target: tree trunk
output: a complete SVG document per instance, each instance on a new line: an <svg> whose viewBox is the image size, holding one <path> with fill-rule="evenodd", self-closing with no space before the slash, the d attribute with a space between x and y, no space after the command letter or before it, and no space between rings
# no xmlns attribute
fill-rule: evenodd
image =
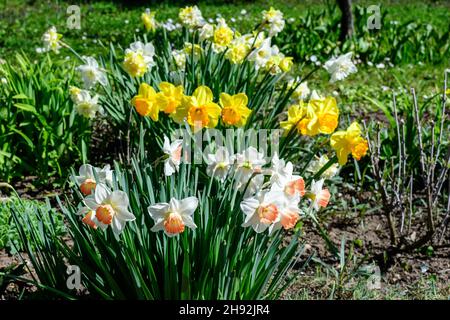
<svg viewBox="0 0 450 320"><path fill-rule="evenodd" d="M352 11L351 0L337 0L338 5L342 13L341 22L341 30L339 38L342 41L350 37L353 33L354 28Z"/></svg>

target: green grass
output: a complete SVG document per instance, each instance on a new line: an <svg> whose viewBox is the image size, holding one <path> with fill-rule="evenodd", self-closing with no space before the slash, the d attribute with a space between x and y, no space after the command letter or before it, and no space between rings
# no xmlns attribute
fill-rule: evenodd
<svg viewBox="0 0 450 320"><path fill-rule="evenodd" d="M72 44L77 51L88 54L98 53L99 42L107 43L113 41L126 46L133 38L134 31L138 29L143 33L143 27L140 20L141 13L148 7L157 11L156 19L162 21L171 18L176 21L178 10L183 4L171 4L167 2L152 5L126 6L120 1L95 1L80 4L81 12L81 30L70 30L66 28L67 7L74 2L51 0L43 1L9 0L0 2L0 14L2 21L0 28L0 57L7 58L11 52L22 50L29 52L33 52L35 48L40 45L40 38L43 32L51 25L55 25L64 35L65 40ZM260 17L261 11L273 6L283 11L286 18L305 16L308 10L315 12L322 10L326 7L326 1L265 0L258 0L234 4L225 4L219 1L216 5L211 2L200 2L199 6L206 18L214 18L219 13L227 19L234 17L237 21L231 24L241 30L250 29ZM387 21L397 21L401 23L412 20L418 23L429 23L442 32L448 29L448 22L450 18L450 3L431 1L386 1L381 1L381 9L388 9ZM365 7L374 4L370 1L354 1L355 5L360 5ZM248 10L245 19L239 20L241 9ZM333 5L334 1L328 0ZM335 14L339 14L337 8Z"/></svg>
<svg viewBox="0 0 450 320"><path fill-rule="evenodd" d="M364 300L446 300L450 299L450 285L441 279L439 280L436 274L425 274L412 281L392 283L388 282L385 277L381 277L380 286L376 288L370 286L370 279L362 276L353 278L344 285L339 296L336 295L336 281L327 271L323 266L316 266L311 268L305 273L285 292L284 299L292 300L341 299Z"/></svg>

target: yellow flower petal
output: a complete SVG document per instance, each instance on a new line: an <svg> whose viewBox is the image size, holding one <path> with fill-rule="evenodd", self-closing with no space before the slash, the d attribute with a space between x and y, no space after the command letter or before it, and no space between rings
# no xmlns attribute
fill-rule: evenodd
<svg viewBox="0 0 450 320"><path fill-rule="evenodd" d="M131 101L132 105L135 107L137 112L142 116L150 116L153 121L158 121L158 117L159 109L158 105L156 102L156 91L152 87L145 83L142 83L139 88L138 95L134 97Z"/></svg>
<svg viewBox="0 0 450 320"><path fill-rule="evenodd" d="M248 98L245 93L239 93L233 96L233 103L238 106L247 106L248 102Z"/></svg>
<svg viewBox="0 0 450 320"><path fill-rule="evenodd" d="M196 98L198 104L201 105L205 105L213 101L213 96L212 92L210 88L206 86L199 86L194 92L192 96Z"/></svg>
<svg viewBox="0 0 450 320"><path fill-rule="evenodd" d="M357 122L353 122L347 129L346 131L340 131L336 132L331 136L330 141L330 145L336 152L340 166L344 165L347 161L350 154L357 160L358 160L367 153L368 149L368 142L361 135L361 127Z"/></svg>
<svg viewBox="0 0 450 320"><path fill-rule="evenodd" d="M233 103L230 95L226 93L221 93L220 96L219 101L221 105L223 108L231 106Z"/></svg>

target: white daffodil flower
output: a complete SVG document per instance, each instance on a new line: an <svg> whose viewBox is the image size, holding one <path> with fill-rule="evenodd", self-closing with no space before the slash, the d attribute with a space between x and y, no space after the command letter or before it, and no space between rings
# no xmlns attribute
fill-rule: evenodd
<svg viewBox="0 0 450 320"><path fill-rule="evenodd" d="M250 197L258 193L261 189L264 183L264 175L262 174L257 174L252 177L249 178L246 182L239 185L238 187L238 191L243 192L244 192L244 198Z"/></svg>
<svg viewBox="0 0 450 320"><path fill-rule="evenodd" d="M203 18L201 10L196 6L191 6L193 7L186 7L182 9L180 9L179 14L179 18L182 23L183 24L191 28L195 28L203 25L204 23L204 18Z"/></svg>
<svg viewBox="0 0 450 320"><path fill-rule="evenodd" d="M185 69L186 61L186 52L183 50L173 50L172 53L175 63L176 64L178 68L183 70Z"/></svg>
<svg viewBox="0 0 450 320"><path fill-rule="evenodd" d="M324 67L331 76L330 81L332 83L342 80L352 73L356 73L357 69L351 59L352 57L352 52L347 53L336 58L332 58L325 63Z"/></svg>
<svg viewBox="0 0 450 320"><path fill-rule="evenodd" d="M155 61L154 60L155 53L155 49L152 43L144 43L140 41L136 41L136 42L131 43L129 48L125 50L125 55L129 54L133 54L138 55L138 56L143 58L143 61L147 66L149 68L156 65Z"/></svg>
<svg viewBox="0 0 450 320"><path fill-rule="evenodd" d="M208 40L212 38L214 34L214 26L208 23L205 23L202 27L199 32L199 36L200 40Z"/></svg>
<svg viewBox="0 0 450 320"><path fill-rule="evenodd" d="M94 211L87 207L81 207L77 212L76 214L79 215L83 216L82 221L82 222L91 227L95 229L97 229L97 226L93 219L94 219L95 215L95 211Z"/></svg>
<svg viewBox="0 0 450 320"><path fill-rule="evenodd" d="M293 169L293 165L290 161L287 163L285 163L285 160L279 158L278 154L276 151L274 155L272 158L271 164L271 168L267 172L271 175L270 180L271 184L279 182L285 181L291 177L292 175Z"/></svg>
<svg viewBox="0 0 450 320"><path fill-rule="evenodd" d="M279 219L280 192L263 191L255 196L243 200L240 204L240 208L245 215L245 220L241 227L252 227L255 232L259 233L263 232Z"/></svg>
<svg viewBox="0 0 450 320"><path fill-rule="evenodd" d="M43 44L43 48L39 48L44 52L47 52L51 50L52 51L58 54L61 47L61 45L59 41L61 39L62 35L57 33L57 29L53 26L47 30L43 35L42 38Z"/></svg>
<svg viewBox="0 0 450 320"><path fill-rule="evenodd" d="M257 149L253 147L249 147L242 152L235 155L236 161L236 169L234 178L235 180L235 186L239 191L243 191L246 187L246 195L250 194L255 191L262 185L261 180L263 176L259 174L262 172L262 167L266 162L263 153L259 153ZM249 180L255 173L256 175L249 181Z"/></svg>
<svg viewBox="0 0 450 320"><path fill-rule="evenodd" d="M69 89L69 91L70 97L72 101L75 105L81 103L82 101L82 97L81 92L85 91L87 91L74 86L70 86Z"/></svg>
<svg viewBox="0 0 450 320"><path fill-rule="evenodd" d="M103 70L99 68L98 62L92 57L83 56L82 58L86 63L77 67L76 70L81 76L83 82L84 88L89 89L94 86L97 82L104 86L108 85L107 84L107 78L106 74Z"/></svg>
<svg viewBox="0 0 450 320"><path fill-rule="evenodd" d="M128 210L129 202L128 196L125 192L117 190L111 191L103 184L97 184L94 193L84 199L87 208L95 212L95 216L93 216L91 220L99 227L104 230L109 226L111 226L114 233L118 235L122 232L126 222L135 220L135 216Z"/></svg>
<svg viewBox="0 0 450 320"><path fill-rule="evenodd" d="M247 43L250 48L256 48L260 47L265 39L266 39L265 36L264 32L260 32L255 36L253 33L245 34L242 36L241 36L246 43Z"/></svg>
<svg viewBox="0 0 450 320"><path fill-rule="evenodd" d="M298 194L292 196L288 196L284 193L279 193L278 196L278 218L270 225L269 230L269 234L271 234L278 230L282 228L288 230L294 228L300 218L301 211L298 207L298 205L300 198ZM277 191L271 189L273 193Z"/></svg>
<svg viewBox="0 0 450 320"><path fill-rule="evenodd" d="M98 103L98 95L91 97L90 93L86 90L82 90L77 94L77 98L78 102L75 106L75 109L78 114L85 117L86 118L90 119L94 119L96 116L97 112L101 114L103 113L103 109Z"/></svg>
<svg viewBox="0 0 450 320"><path fill-rule="evenodd" d="M223 182L227 176L230 169L234 162L234 157L229 155L227 148L223 147L219 147L214 154L208 154L207 157L208 162L207 171L208 176L217 178Z"/></svg>
<svg viewBox="0 0 450 320"><path fill-rule="evenodd" d="M319 210L321 206L323 208L327 206L330 198L331 196L329 190L323 188L324 179L321 179L317 181L312 181L310 193L310 197L312 201L312 205L315 210Z"/></svg>
<svg viewBox="0 0 450 320"><path fill-rule="evenodd" d="M283 19L281 19L269 24L269 31L268 29L269 36L275 36L283 30L285 26L285 20Z"/></svg>
<svg viewBox="0 0 450 320"><path fill-rule="evenodd" d="M198 207L198 199L195 197L190 197L180 200L171 198L169 203L158 203L148 207L148 211L151 217L155 221L155 225L151 229L151 231L156 232L164 230L165 234L171 237L181 233L184 231L186 226L194 230L197 228L192 218L192 215Z"/></svg>
<svg viewBox="0 0 450 320"><path fill-rule="evenodd" d="M267 27L269 32L269 36L271 36L271 37L276 35L284 29L285 25L285 21L283 15L283 13L279 10L275 10L274 8L270 8L270 10L266 10L262 11L263 18L263 22Z"/></svg>
<svg viewBox="0 0 450 320"><path fill-rule="evenodd" d="M277 46L271 46L271 38L267 38L263 40L261 45L250 53L248 57L249 60L255 62L255 67L257 70L261 68L265 68L270 60L272 56L275 56L279 54L279 50Z"/></svg>
<svg viewBox="0 0 450 320"><path fill-rule="evenodd" d="M174 173L179 170L179 166L181 161L181 157L182 147L183 140L179 139L171 142L167 136L164 136L164 140L163 151L165 155L164 164L164 172L165 176L170 176Z"/></svg>
<svg viewBox="0 0 450 320"><path fill-rule="evenodd" d="M272 159L272 167L268 171L271 176L270 181L272 185L272 190L279 190L283 191L286 197L302 197L306 193L305 188L305 184L304 179L300 176L293 174L293 165L291 162L285 163L284 159L279 159L277 152Z"/></svg>
<svg viewBox="0 0 450 320"><path fill-rule="evenodd" d="M292 98L296 100L307 100L311 92L311 91L308 86L307 81L303 82L299 85L297 87L292 94ZM295 86L300 80L299 78L295 79L291 79L288 83L288 88L291 88Z"/></svg>
<svg viewBox="0 0 450 320"><path fill-rule="evenodd" d="M329 162L329 157L328 159L327 155L323 155L319 157L316 156L316 159L312 161L310 165L308 166L307 171L308 171L314 174L316 173L322 168ZM322 173L321 177L325 178L326 179L330 179L338 174L339 170L339 166L338 163L336 163L332 165Z"/></svg>
<svg viewBox="0 0 450 320"><path fill-rule="evenodd" d="M85 195L90 195L95 188L97 183L103 183L112 186L112 182L113 172L110 168L110 165L107 165L100 169L89 164L82 164L79 169L79 175L74 177L80 187L80 191Z"/></svg>

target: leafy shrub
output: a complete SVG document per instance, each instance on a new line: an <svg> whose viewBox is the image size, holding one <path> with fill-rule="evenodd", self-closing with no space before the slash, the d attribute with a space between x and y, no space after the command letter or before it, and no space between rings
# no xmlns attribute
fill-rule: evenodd
<svg viewBox="0 0 450 320"><path fill-rule="evenodd" d="M448 136L449 126L447 111L448 106L447 89L448 70L445 75L443 91L429 98L420 106L414 89L411 89L411 96L406 103L399 108L396 96L393 97L393 111L392 120L389 127L376 126L370 125L372 132L371 150L371 170L376 183L374 185L378 199L382 204L388 223L391 246L388 251L392 255L399 252L410 251L420 248L427 244L441 244L445 241L450 207L450 190L448 185L449 175L450 153Z"/></svg>
<svg viewBox="0 0 450 320"><path fill-rule="evenodd" d="M65 60L55 61L48 54L36 62L31 61L25 56L17 53L15 66L11 61L0 65L0 74L6 81L0 87L0 180L7 181L29 175L36 176L40 179L37 183L48 183L48 179L53 177L58 178L66 177L70 166L75 162L87 158L89 136L90 136L89 122L83 118L76 115L69 98L68 89L74 75L74 69L68 66Z"/></svg>

